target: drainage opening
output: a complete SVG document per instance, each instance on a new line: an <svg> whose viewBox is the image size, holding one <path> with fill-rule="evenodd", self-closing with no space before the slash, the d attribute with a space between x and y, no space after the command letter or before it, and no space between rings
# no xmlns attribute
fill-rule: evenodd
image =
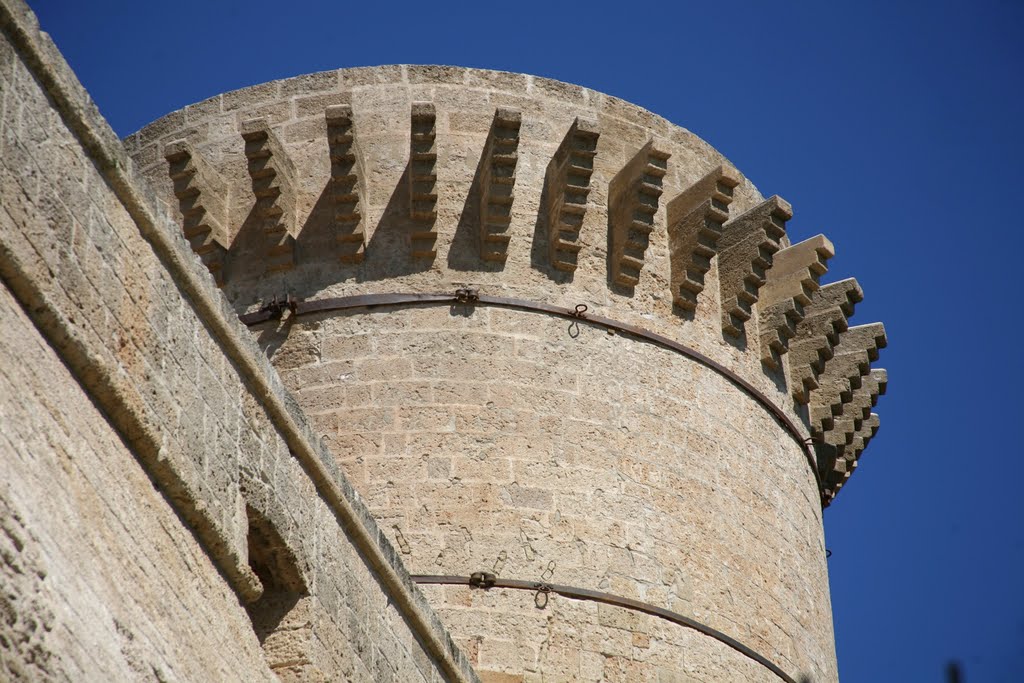
<svg viewBox="0 0 1024 683"><path fill-rule="evenodd" d="M313 640L309 592L295 558L272 523L257 511L247 505L249 564L263 586L263 596L245 607L270 668L281 674L285 669L297 672L311 665L310 646Z"/></svg>

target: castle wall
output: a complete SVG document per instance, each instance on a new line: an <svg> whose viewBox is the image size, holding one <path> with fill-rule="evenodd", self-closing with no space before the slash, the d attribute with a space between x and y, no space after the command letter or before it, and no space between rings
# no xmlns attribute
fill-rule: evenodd
<svg viewBox="0 0 1024 683"><path fill-rule="evenodd" d="M476 679L375 524L206 273L192 256L178 226L135 176L131 162L27 7L15 0L0 1L0 401L2 477L0 484L0 608L0 677L84 680L274 680L272 670L282 678L419 681Z"/></svg>
<svg viewBox="0 0 1024 683"><path fill-rule="evenodd" d="M29 319L8 289L0 289L0 354L16 361L0 365L0 453L4 474L0 490L0 579L4 619L0 628L0 678L7 680L199 680L203 679L273 681L246 613L212 562L138 464L134 456Z"/></svg>

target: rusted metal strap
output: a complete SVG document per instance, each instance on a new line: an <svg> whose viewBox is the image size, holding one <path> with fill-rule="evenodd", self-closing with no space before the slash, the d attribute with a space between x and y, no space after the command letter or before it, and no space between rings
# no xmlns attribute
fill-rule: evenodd
<svg viewBox="0 0 1024 683"><path fill-rule="evenodd" d="M696 361L724 377L760 403L796 441L804 453L816 482L823 507L827 505L823 484L817 467L813 449L790 418L762 392L730 369L699 352L676 341L652 331L627 323L589 313L586 304L578 304L573 309L521 299L486 295L472 289L460 289L453 293L393 293L361 295L305 301L299 301L286 297L283 302L276 299L256 312L240 316L242 322L250 326L281 317L285 309L290 309L293 315L299 316L323 312L408 305L484 305L553 315L568 319L577 325L581 322L626 334L634 338L650 342Z"/></svg>
<svg viewBox="0 0 1024 683"><path fill-rule="evenodd" d="M633 599L583 588L542 582L499 578L488 572L477 572L470 576L440 575L412 575L411 580L418 584L451 585L464 585L485 590L497 588L524 590L547 594L554 593L568 598L603 603L652 615L695 630L719 641L760 664L788 683L798 682L768 658L733 638L707 625L675 612Z"/></svg>

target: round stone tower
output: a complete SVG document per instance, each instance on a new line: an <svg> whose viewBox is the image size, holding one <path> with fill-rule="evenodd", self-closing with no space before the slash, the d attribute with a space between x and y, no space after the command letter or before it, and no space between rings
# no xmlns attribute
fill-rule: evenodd
<svg viewBox="0 0 1024 683"><path fill-rule="evenodd" d="M871 408L885 388L885 371L869 367L886 340L881 324L847 325L861 291L854 279L819 284L834 247L824 236L787 237L791 206L779 197L766 198L721 155L692 133L629 103L584 88L526 75L448 67L389 66L318 73L227 93L169 114L125 141L161 197L180 211L184 233L314 423L482 680L837 681L822 512L848 478L879 423Z"/></svg>

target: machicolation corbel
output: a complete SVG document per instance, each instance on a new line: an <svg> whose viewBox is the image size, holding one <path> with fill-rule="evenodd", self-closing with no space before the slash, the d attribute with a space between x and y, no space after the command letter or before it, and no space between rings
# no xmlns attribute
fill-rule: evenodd
<svg viewBox="0 0 1024 683"><path fill-rule="evenodd" d="M434 103L428 102L412 102L411 107L410 154L408 176L410 217L418 224L411 234L411 252L414 257L433 258L436 254L437 233L435 228L437 196L437 180L436 115Z"/></svg>
<svg viewBox="0 0 1024 683"><path fill-rule="evenodd" d="M670 154L656 147L653 140L649 140L610 182L608 192L611 247L611 278L616 284L631 288L638 284L650 235L653 230Z"/></svg>
<svg viewBox="0 0 1024 683"><path fill-rule="evenodd" d="M805 308L805 316L797 325L796 334L789 345L790 390L796 402L806 404L809 400L810 391L818 387L818 375L823 371L825 363L833 354L833 348L838 342L839 334L847 329L849 317L853 315L855 304L863 300L863 292L855 279L850 278L823 286L812 296L810 304Z"/></svg>
<svg viewBox="0 0 1024 683"><path fill-rule="evenodd" d="M366 242L363 209L365 204L364 175L355 133L351 105L335 105L327 108L325 113L331 168L331 197L334 208L334 217L341 262L358 263L364 259Z"/></svg>
<svg viewBox="0 0 1024 683"><path fill-rule="evenodd" d="M224 285L224 263L227 252L225 226L227 222L227 208L228 186L221 176L184 140L179 140L166 145L165 158L168 164L168 171L183 218L183 231L192 248L210 272L219 287Z"/></svg>
<svg viewBox="0 0 1024 683"><path fill-rule="evenodd" d="M862 387L861 379L869 374L871 362L878 359L878 351L886 345L884 326L880 323L850 327L840 334L838 344L834 347L832 357L825 362L822 372L818 375L818 386L810 393L809 414L812 433L820 433L833 427L834 418L842 413L843 407L852 401L854 391Z"/></svg>
<svg viewBox="0 0 1024 683"><path fill-rule="evenodd" d="M508 229L510 224L518 157L519 134L522 114L517 110L503 107L497 109L487 139L481 161L479 220L479 246L481 259L503 263L506 259L509 240Z"/></svg>
<svg viewBox="0 0 1024 683"><path fill-rule="evenodd" d="M758 309L762 363L774 370L781 368L781 356L789 350L789 341L796 334L797 326L804 318L812 297L819 288L819 279L827 270L827 261L834 256L834 245L823 235L819 235L781 250L774 254L771 268L767 272L766 284L759 291Z"/></svg>
<svg viewBox="0 0 1024 683"><path fill-rule="evenodd" d="M545 177L547 197L548 248L550 264L553 268L570 273L576 271L580 247L578 243L580 231L586 211L599 136L598 125L595 119L577 117L549 163Z"/></svg>
<svg viewBox="0 0 1024 683"><path fill-rule="evenodd" d="M821 441L836 448L836 457L849 459L857 457L865 442L865 423L871 428L871 410L877 403L878 397L886 392L887 374L884 369L872 369L870 373L861 379L861 387L853 392L852 400L847 404L843 405L841 414L833 417L833 427L820 434ZM874 428L877 429L877 415L874 419Z"/></svg>
<svg viewBox="0 0 1024 683"><path fill-rule="evenodd" d="M878 373L885 373L885 369L871 369L869 373L858 378L856 382L857 386L852 386L856 383L851 381L851 394L849 400L841 405L838 413L831 417L831 426L823 432L826 439L831 443L840 444L849 443L862 424L863 420L869 416L872 408L876 405L880 393L884 393L885 381L879 381Z"/></svg>
<svg viewBox="0 0 1024 683"><path fill-rule="evenodd" d="M840 454L835 451L833 457L824 459L823 466L823 484L826 503L833 499L858 466L860 455L878 431L880 424L879 416L872 412L863 423L850 445ZM819 451L819 459L823 451L829 450L827 446Z"/></svg>
<svg viewBox="0 0 1024 683"><path fill-rule="evenodd" d="M778 252L785 234L785 224L793 215L790 204L776 195L723 225L718 250L718 271L721 300L721 321L723 332L732 336L740 336L744 330L744 323L752 316L752 306L757 303L759 290L765 283L768 271L772 266L773 255Z"/></svg>
<svg viewBox="0 0 1024 683"><path fill-rule="evenodd" d="M704 288L704 277L710 268L711 260L718 252L718 246L723 226L728 217L734 189L740 182L740 174L730 166L722 165L716 168L671 200L666 206L671 268L671 290L674 304L684 310L691 311L696 310L698 298Z"/></svg>
<svg viewBox="0 0 1024 683"><path fill-rule="evenodd" d="M269 272L292 269L294 262L294 232L296 216L294 170L284 149L264 117L243 121L241 134L245 142L245 155L256 201L254 211L264 239L265 251L265 270Z"/></svg>

